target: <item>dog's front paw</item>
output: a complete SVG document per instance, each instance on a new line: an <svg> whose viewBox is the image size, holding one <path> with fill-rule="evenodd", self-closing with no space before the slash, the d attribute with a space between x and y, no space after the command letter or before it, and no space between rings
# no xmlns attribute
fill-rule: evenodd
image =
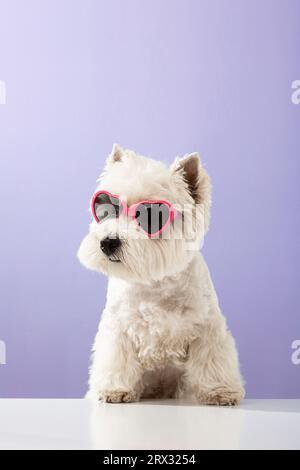
<svg viewBox="0 0 300 470"><path fill-rule="evenodd" d="M128 403L138 401L138 397L137 393L133 391L115 390L110 390L112 391L107 391L99 393L99 400L100 400L107 403Z"/></svg>
<svg viewBox="0 0 300 470"><path fill-rule="evenodd" d="M236 391L231 390L224 387L220 387L206 392L202 392L198 395L198 399L201 404L211 406L227 406L231 407L238 406L245 397L245 393L243 389Z"/></svg>

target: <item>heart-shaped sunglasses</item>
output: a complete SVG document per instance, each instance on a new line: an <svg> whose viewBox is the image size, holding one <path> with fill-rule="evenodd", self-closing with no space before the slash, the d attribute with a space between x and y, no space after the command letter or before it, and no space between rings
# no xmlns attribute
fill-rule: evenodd
<svg viewBox="0 0 300 470"><path fill-rule="evenodd" d="M169 201L161 200L143 200L129 207L127 205L118 195L114 195L107 191L103 190L96 192L92 198L91 205L92 214L97 223L101 223L112 218L119 218L121 215L130 216L135 220L139 227L144 230L150 238L157 236L165 230L175 218L178 212L176 210Z"/></svg>

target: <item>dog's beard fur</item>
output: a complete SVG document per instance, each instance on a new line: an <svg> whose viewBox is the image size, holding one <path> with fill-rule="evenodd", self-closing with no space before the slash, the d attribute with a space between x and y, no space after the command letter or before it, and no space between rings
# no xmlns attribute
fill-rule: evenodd
<svg viewBox="0 0 300 470"><path fill-rule="evenodd" d="M139 229L135 221L127 219L125 225L123 219L112 219L99 224L93 221L88 234L84 239L79 249L78 256L82 264L88 268L101 272L111 277L118 277L128 281L149 283L161 280L166 276L175 275L187 267L204 236L204 232L208 229L210 200L209 181L208 176L202 168L198 156L193 155L184 160L176 160L170 169L159 162L137 155L131 151L124 151L115 145L112 153L108 159L104 173L100 177L97 189L105 189L115 194L119 194L131 204L140 200L154 200L165 199L179 207L180 217L176 218L159 239L149 239L147 235ZM115 254L110 257L106 256L100 249L100 242L107 236L113 237L118 236L122 242L120 247ZM193 160L194 166L186 171L182 162ZM201 199L200 179L206 191L207 199ZM187 226L183 227L182 217L190 222L191 227L187 230ZM198 214L195 209L197 203Z"/></svg>
<svg viewBox="0 0 300 470"><path fill-rule="evenodd" d="M101 272L111 277L118 277L130 281L147 283L160 280L166 276L171 276L186 268L193 255L193 250L187 250L185 240L168 239L152 240L145 238L131 239L130 236L122 239L122 244L118 251L109 258L100 250L100 242L103 238L102 232L101 228L92 223L90 233L86 236L81 245L78 255L80 260L87 268Z"/></svg>

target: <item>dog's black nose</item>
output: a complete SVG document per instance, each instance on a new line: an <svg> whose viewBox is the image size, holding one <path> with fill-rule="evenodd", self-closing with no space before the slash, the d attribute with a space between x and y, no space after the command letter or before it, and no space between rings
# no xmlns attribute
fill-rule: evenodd
<svg viewBox="0 0 300 470"><path fill-rule="evenodd" d="M121 241L117 235L115 238L113 238L107 237L100 242L100 246L101 250L105 253L105 255L109 256L115 253L117 249L121 246Z"/></svg>

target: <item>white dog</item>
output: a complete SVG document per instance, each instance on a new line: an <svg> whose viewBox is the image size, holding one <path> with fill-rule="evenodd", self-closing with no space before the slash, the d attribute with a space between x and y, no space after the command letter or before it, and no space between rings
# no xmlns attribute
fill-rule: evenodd
<svg viewBox="0 0 300 470"><path fill-rule="evenodd" d="M94 344L89 396L108 402L132 402L144 397L192 397L202 404L213 405L238 405L245 394L234 340L222 315L208 269L198 248L209 226L211 197L211 189L209 177L203 168L198 154L192 154L176 160L169 169L162 163L141 156L132 151L114 145L92 201L92 210L95 220L91 223L89 232L82 242L78 255L82 264L90 269L104 273L109 276L107 301Z"/></svg>

